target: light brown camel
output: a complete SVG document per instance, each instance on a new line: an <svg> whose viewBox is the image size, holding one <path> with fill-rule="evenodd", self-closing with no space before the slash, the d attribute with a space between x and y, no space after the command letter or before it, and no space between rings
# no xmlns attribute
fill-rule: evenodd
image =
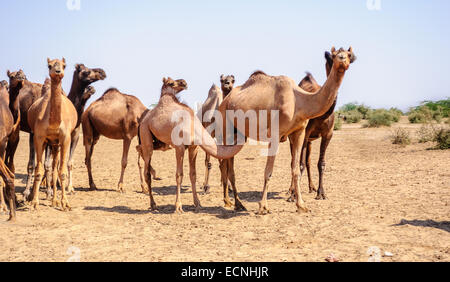
<svg viewBox="0 0 450 282"><path fill-rule="evenodd" d="M317 191L317 200L326 199L325 192L323 186L323 175L325 168L325 154L328 146L333 136L335 119L334 111L337 103L337 98L330 108L324 115L310 120L305 132L305 138L301 152L300 165L300 179L306 167L308 175L309 189L310 193ZM310 170L311 154L311 147L313 141L319 138L321 138L320 154L318 163L319 177L319 188L316 190L313 183ZM309 92L317 92L321 87L310 73L307 73L306 77L299 83L299 87ZM329 76L333 64L333 60L332 56L329 52L325 52L326 66L325 64L327 78ZM289 192L291 196L288 201L292 201L295 199L294 190L294 181L292 178L291 186ZM353 60L356 60L356 56L352 54ZM292 143L291 145L291 153L292 151Z"/></svg>
<svg viewBox="0 0 450 282"><path fill-rule="evenodd" d="M97 143L101 135L111 139L123 140L122 168L118 188L119 192L124 192L123 185L123 179L128 157L129 148L132 140L137 134L140 119L149 110L136 97L119 92L116 88L111 88L104 93L103 96L91 104L82 116L82 125L86 159L85 160L88 172L90 189L95 190L97 189L92 176L92 169L91 160L95 144ZM140 183L145 194L144 185Z"/></svg>
<svg viewBox="0 0 450 282"><path fill-rule="evenodd" d="M302 89L290 78L283 76L269 76L259 71L253 74L243 86L236 87L222 103L220 107L221 115L225 117L225 113L230 110L235 112L240 110L244 113L267 111L275 111L273 116L269 114L266 119L261 118L258 113L255 118L257 126L263 129L269 139L269 148L277 150L279 142L284 142L289 138L292 143L293 159L291 168L297 207L297 212L307 212L308 210L302 198L298 184L300 171L299 169L300 155L304 140L306 127L309 120L324 115L330 108L336 99L338 90L343 80L345 73L355 58L351 47L348 52L343 49L337 50L333 47L331 51L333 62L332 70L325 83L318 91L311 93ZM263 214L269 212L267 201L268 184L272 174L276 154L272 152L268 157L265 172L263 194L258 213ZM261 131L252 135L248 123L240 133L257 141L264 140ZM234 181L234 161L231 157L221 169L221 174L231 174ZM274 116L278 117L278 124L271 125ZM239 128L236 119L229 120L234 126ZM272 140L277 136L270 136L278 133L279 140ZM229 116L224 121L224 125L228 122Z"/></svg>
<svg viewBox="0 0 450 282"><path fill-rule="evenodd" d="M201 121L204 127L207 128L214 122L213 111L217 111L219 107L224 98L231 92L234 86L235 81L235 77L232 75L221 75L220 79L221 85L221 89L214 84L209 91L208 97L200 110L197 114ZM209 181L209 177L212 166L210 159L210 155L206 153L205 162L205 179L202 188L206 194L210 189ZM228 192L228 179L224 184L224 190L224 195L226 195L225 199L228 198L229 203Z"/></svg>
<svg viewBox="0 0 450 282"><path fill-rule="evenodd" d="M5 81L1 81L0 84L0 176L3 180L4 183L0 183L0 212L7 212L7 202L10 210L9 221L14 221L16 217L15 208L16 201L15 196L14 177L14 173L6 166L4 162L6 146L11 136L19 131L20 113L15 124L14 119L10 109L10 99L8 89L8 83Z"/></svg>
<svg viewBox="0 0 450 282"><path fill-rule="evenodd" d="M34 143L37 160L32 195L31 208L37 209L39 205L39 189L43 174L43 165L42 158L44 149L46 145L50 145L53 159L52 169L53 173L52 180L53 193L52 206L54 207L61 206L62 210L66 211L71 209L66 194L66 183L68 172L67 160L68 161L71 139L71 135L77 124L77 112L72 102L64 95L61 83L64 76L64 72L66 65L64 57L61 61L57 59L53 60L47 59L49 71L50 81L47 79L42 91L46 94L35 102L30 108L28 112L28 122L33 133L34 137ZM56 199L56 181L58 177L58 170L56 166L58 162L57 157L60 153L59 170L59 178L61 185L62 196L60 203ZM50 87L50 93L46 93L46 87Z"/></svg>
<svg viewBox="0 0 450 282"><path fill-rule="evenodd" d="M156 204L153 198L152 191L150 170L155 138L161 142L169 145L175 149L176 153L177 166L176 177L177 187L175 207L175 213L183 213L180 195L183 175L183 161L186 149L188 149L189 155L190 181L191 181L194 203L197 211L201 206L196 189L196 172L195 165L198 148L197 144L207 153L214 157L226 159L232 157L242 149L243 145L233 146L218 146L215 141L202 125L201 121L197 118L192 109L178 101L176 94L187 88L187 84L183 79L175 81L170 78L164 78L159 102L156 107L145 116L140 125L139 130L139 139L145 163L145 169L144 176L148 187L150 199L150 206L152 210L156 210ZM183 138L182 143L179 138Z"/></svg>

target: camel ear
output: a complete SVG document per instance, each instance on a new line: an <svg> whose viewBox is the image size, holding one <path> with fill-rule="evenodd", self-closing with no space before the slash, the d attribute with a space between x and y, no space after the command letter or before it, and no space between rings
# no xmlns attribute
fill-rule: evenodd
<svg viewBox="0 0 450 282"><path fill-rule="evenodd" d="M7 74L8 78L11 78L11 74L10 70L7 70Z"/></svg>
<svg viewBox="0 0 450 282"><path fill-rule="evenodd" d="M164 85L165 83L166 85L167 79L165 77L164 77L162 81Z"/></svg>
<svg viewBox="0 0 450 282"><path fill-rule="evenodd" d="M337 55L337 53L335 48L334 45L331 49L331 53L333 58Z"/></svg>
<svg viewBox="0 0 450 282"><path fill-rule="evenodd" d="M50 60L51 62L50 58L47 58L47 63L50 64Z"/></svg>
<svg viewBox="0 0 450 282"><path fill-rule="evenodd" d="M357 58L355 54L353 53L353 49L351 46L348 51L348 55L350 59L350 63L354 63L355 62Z"/></svg>
<svg viewBox="0 0 450 282"><path fill-rule="evenodd" d="M224 74L223 73L220 77L220 81L223 82L224 78Z"/></svg>

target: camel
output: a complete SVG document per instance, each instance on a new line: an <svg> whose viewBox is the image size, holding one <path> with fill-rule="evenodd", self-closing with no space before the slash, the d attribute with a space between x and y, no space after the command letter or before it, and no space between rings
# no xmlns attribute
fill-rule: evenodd
<svg viewBox="0 0 450 282"><path fill-rule="evenodd" d="M96 190L97 188L93 180L91 160L94 148L101 135L111 139L123 140L123 148L121 174L118 186L118 190L123 193L123 179L125 170L127 163L129 149L132 139L137 135L139 122L144 115L149 111L136 97L122 93L114 87L106 91L101 98L92 103L82 115L81 121L82 125L85 150L85 163L87 167L90 187L91 190ZM145 193L144 185L141 182L142 192Z"/></svg>
<svg viewBox="0 0 450 282"><path fill-rule="evenodd" d="M302 89L291 79L285 76L270 76L260 71L254 72L244 85L235 88L224 100L219 109L224 118L226 111L236 111L240 110L245 113L264 110L269 111L275 110L276 114L272 115L265 120L256 115L256 123L265 130L269 141L269 148L277 150L279 143L290 139L293 158L291 165L293 183L296 200L297 212L308 212L309 210L302 199L298 184L299 176L300 151L303 146L307 124L309 120L324 115L330 108L336 100L338 90L350 65L356 58L351 47L348 51L341 49L337 50L333 47L331 51L333 66L325 84L318 91L311 93ZM258 214L265 214L269 212L267 198L269 181L272 175L276 154L269 154L267 160L264 178L263 196L259 204ZM229 158L221 169L222 174L230 174L234 181L234 158ZM266 141L261 134L251 134L248 124L244 130L239 132L246 137L261 141ZM228 116L224 121L224 129L229 121L237 128L237 119L230 120ZM271 126L273 116L278 117L278 124ZM278 133L279 139L273 140L276 136L270 136Z"/></svg>
<svg viewBox="0 0 450 282"><path fill-rule="evenodd" d="M198 113L198 115L204 127L206 128L215 122L213 116L212 118L213 111L218 110L219 107L224 98L231 92L234 86L235 81L235 77L232 75L224 76L226 75L221 75L220 79L221 85L221 90L214 84L209 91L208 97L202 107ZM205 179L202 188L206 194L210 189L209 181L209 177L212 166L210 159L210 155L206 153L205 162ZM225 183L227 191L224 191L224 195L227 195L225 198L228 198L228 185L228 181Z"/></svg>
<svg viewBox="0 0 450 282"><path fill-rule="evenodd" d="M27 180L26 188L23 194L25 198L29 198L31 187L32 177L35 167L35 154L33 140L33 135L29 126L27 117L29 109L34 102L42 96L42 84L32 83L27 80L23 70L16 72L12 72L8 71L8 76L10 79L10 95L14 101L11 109L16 120L18 111L22 117L20 126L20 130L25 132L30 133L29 144L30 152L29 156ZM69 163L69 184L68 188L69 192L73 192L72 179L72 157L79 139L81 115L84 110L84 107L87 101L94 93L91 88L87 91L89 85L99 80L103 80L107 77L103 69L91 69L81 64L76 64L72 84L68 97L76 107L79 119L76 129L72 134L72 138ZM14 171L14 156L19 140L19 135L17 134L12 142L8 144L6 159L9 167ZM46 172L43 180L45 180L50 173L50 167L51 159L49 159L50 154L46 153ZM52 191L47 180L47 196L51 196Z"/></svg>
<svg viewBox="0 0 450 282"><path fill-rule="evenodd" d="M242 149L243 145L227 146L218 146L215 141L203 126L201 122L189 107L179 102L176 95L187 88L187 83L182 79L176 81L170 78L163 78L163 84L160 99L156 107L145 116L140 125L139 130L139 141L144 159L145 165L144 177L147 184L150 198L150 207L152 211L157 209L152 193L151 179L150 170L155 138L161 142L169 145L175 149L177 164L176 179L177 187L175 207L175 213L183 213L180 194L183 175L183 160L186 149L188 150L189 160L190 179L191 183L195 208L197 212L201 207L200 201L197 194L196 187L196 169L195 167L198 148L197 144L207 153L216 158L222 159L226 159L235 155ZM179 124L177 119L181 116L184 118L183 122ZM183 138L183 142L179 142L178 137Z"/></svg>
<svg viewBox="0 0 450 282"><path fill-rule="evenodd" d="M16 216L15 209L16 200L15 197L14 174L6 165L4 161L7 143L13 134L17 134L19 130L20 112L16 123L14 123L14 118L10 109L10 100L7 81L1 81L0 84L0 156L0 177L4 180L5 188L1 182L0 185L0 212L7 212L7 202L9 206L10 212L9 221L15 221Z"/></svg>
<svg viewBox="0 0 450 282"><path fill-rule="evenodd" d="M309 190L310 193L317 191L316 200L326 199L326 197L323 186L323 173L325 169L325 154L328 146L333 136L335 118L334 111L338 100L335 101L328 111L324 115L310 120L305 132L305 137L301 153L300 164L300 177L302 176L305 169L306 168L308 174ZM319 176L319 188L316 190L312 182L310 169L311 155L311 146L313 141L319 138L321 138L321 143L319 160L318 164ZM306 77L299 83L299 87L309 92L317 92L321 87L310 73L307 73ZM333 64L333 60L330 52L325 52L326 66L326 75L329 76ZM294 201L294 180L292 180L291 186L289 192L291 196L288 201ZM357 58L353 55L354 58Z"/></svg>
<svg viewBox="0 0 450 282"><path fill-rule="evenodd" d="M71 141L71 135L77 124L78 120L77 111L72 103L64 94L62 88L62 81L66 64L64 57L62 60L56 59L53 60L47 59L50 79L47 79L42 90L44 95L35 102L30 108L28 112L28 122L33 133L37 162L32 193L31 209L38 209L39 205L39 188L42 180L43 172L43 165L42 158L44 149L46 145L51 145L51 154L53 158L52 169L53 173L52 178L53 195L52 202L52 206L56 207L60 206L63 211L72 210L66 195L66 183L68 172L68 160ZM58 177L58 171L62 190L61 200L58 202L56 198L56 181ZM56 167L58 162L57 157L60 154L59 171ZM47 90L50 86L49 94Z"/></svg>

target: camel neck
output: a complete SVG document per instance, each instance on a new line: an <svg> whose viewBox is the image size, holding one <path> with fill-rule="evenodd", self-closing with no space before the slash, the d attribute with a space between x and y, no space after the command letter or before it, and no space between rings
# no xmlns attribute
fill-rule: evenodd
<svg viewBox="0 0 450 282"><path fill-rule="evenodd" d="M62 102L62 92L61 79L56 78L52 78L51 81L50 107L50 109L49 127L53 129L59 128L62 118L61 114Z"/></svg>
<svg viewBox="0 0 450 282"><path fill-rule="evenodd" d="M83 100L84 91L86 90L87 86L82 83L77 79L78 75L77 71L74 74L70 92L69 93L68 98L73 104L77 112L78 117L78 121L77 128L81 122L81 116L84 110L87 100Z"/></svg>
<svg viewBox="0 0 450 282"><path fill-rule="evenodd" d="M9 93L9 107L11 111L13 114L15 121L17 117L17 111L18 113L19 109L20 108L16 107L16 102L18 98L20 91L23 87L24 82L22 83L18 83L13 87L14 86L10 86Z"/></svg>
<svg viewBox="0 0 450 282"><path fill-rule="evenodd" d="M337 68L332 68L331 72L326 81L324 85L314 94L310 93L305 93L302 91L296 91L298 95L296 106L298 114L302 115L303 119L312 119L324 115L331 108L333 104L336 100L338 91L342 83L345 73L346 72L339 72Z"/></svg>

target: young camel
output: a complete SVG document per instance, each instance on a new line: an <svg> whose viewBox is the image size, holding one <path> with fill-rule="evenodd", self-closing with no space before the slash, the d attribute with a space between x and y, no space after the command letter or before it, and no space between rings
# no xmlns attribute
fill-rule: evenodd
<svg viewBox="0 0 450 282"><path fill-rule="evenodd" d="M47 59L49 71L50 81L47 79L45 85L50 84L50 93L42 97L31 106L28 112L28 122L34 135L34 143L37 160L32 194L31 209L38 209L39 203L39 189L43 174L43 167L42 158L44 149L46 145L51 145L51 154L53 158L52 171L53 169L52 183L53 191L52 206L56 207L60 205L64 212L71 209L66 196L66 183L68 172L67 162L71 141L71 135L77 124L77 112L73 104L63 93L61 82L64 76L64 72L66 65L64 57L61 61L57 59L53 60ZM56 191L57 187L56 183L58 170L56 167L59 150L60 150L59 177L62 189L62 194L60 203L56 199Z"/></svg>
<svg viewBox="0 0 450 282"><path fill-rule="evenodd" d="M232 75L224 76L226 75L221 75L220 79L221 83L221 90L215 85L212 86L209 92L207 99L198 113L198 115L204 127L207 128L214 123L213 111L217 110L225 97L231 92L234 86L235 81L235 77ZM202 188L206 194L210 189L209 181L209 177L212 166L210 160L211 156L208 154L206 154L205 161L205 179ZM228 195L228 179L224 184L224 195Z"/></svg>
<svg viewBox="0 0 450 282"><path fill-rule="evenodd" d="M197 118L192 109L178 101L176 94L183 90L187 89L187 84L183 79L175 81L170 78L164 78L159 102L157 106L145 116L140 125L139 130L139 136L142 153L145 163L145 169L144 176L148 187L150 199L150 206L152 210L156 210L156 204L153 198L152 192L150 168L151 168L151 160L154 148L153 143L154 137L164 143L169 145L174 148L176 152L177 168L176 177L177 187L175 207L175 213L182 213L183 211L180 197L183 174L183 162L185 151L188 148L189 156L190 180L191 181L194 203L196 210L200 210L201 206L196 189L196 170L195 166L198 149L197 144L207 153L217 158L227 159L235 155L242 149L243 145L235 146L220 146L216 145L215 141L202 125L200 120ZM178 119L180 117L184 120L180 124ZM183 138L183 142L179 142L178 138Z"/></svg>
<svg viewBox="0 0 450 282"><path fill-rule="evenodd" d="M336 99L338 90L343 80L345 73L355 58L351 47L348 52L343 49L337 50L333 47L331 51L333 62L333 66L326 82L318 91L311 93L302 89L291 79L284 76L273 77L260 72L254 73L244 85L236 88L225 98L220 107L220 112L224 118L226 110L236 111L241 110L245 113L249 111L272 110L278 111L279 122L274 130L278 130L280 140L269 142L269 148L278 148L279 143L289 139L292 144L293 158L291 169L296 199L297 212L309 212L302 198L298 184L299 176L300 151L303 145L308 120L324 115L330 108ZM267 201L268 184L272 175L275 158L275 153L268 156L265 172L263 194L258 213L264 214L269 212ZM232 157L225 162L221 170L222 174L231 174L231 179L234 180L234 161ZM267 132L272 132L271 117L266 120L261 120L257 114L257 125L266 124ZM242 134L248 137L252 137L247 126ZM257 135L255 139L260 142L262 136ZM236 128L237 124L236 120L230 120ZM228 122L224 119L224 125Z"/></svg>
<svg viewBox="0 0 450 282"><path fill-rule="evenodd" d="M122 168L120 179L118 185L118 190L123 193L123 179L125 170L127 163L129 149L132 139L137 135L139 123L142 117L149 110L136 97L119 92L116 88L111 88L104 93L103 96L90 105L86 111L82 115L82 125L86 159L85 162L87 167L90 187L91 191L97 189L92 176L92 169L91 160L95 144L97 143L101 135L111 139L123 140ZM144 185L140 184L145 194Z"/></svg>
<svg viewBox="0 0 450 282"><path fill-rule="evenodd" d="M19 131L20 113L15 124L14 119L10 109L10 99L8 91L8 83L5 81L1 81L0 84L0 156L0 176L3 180L5 185L3 188L3 183L0 183L0 212L7 212L7 202L9 206L10 212L9 221L15 221L16 216L15 209L15 205L16 201L15 197L14 174L6 165L4 161L6 146L11 136Z"/></svg>

